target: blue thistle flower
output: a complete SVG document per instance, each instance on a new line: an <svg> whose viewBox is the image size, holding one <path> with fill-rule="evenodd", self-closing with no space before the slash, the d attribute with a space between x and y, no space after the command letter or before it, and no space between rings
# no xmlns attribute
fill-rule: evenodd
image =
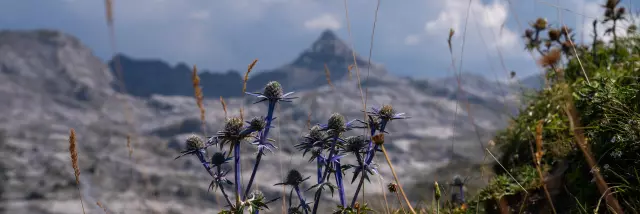
<svg viewBox="0 0 640 214"><path fill-rule="evenodd" d="M181 152L181 154L177 157L175 159L188 155L195 155L202 164L209 174L212 175L211 168L206 160L205 155L206 157L206 149L213 144L209 143L205 143L197 136L193 135L189 137L188 137L186 141L187 146L186 150Z"/></svg>
<svg viewBox="0 0 640 214"><path fill-rule="evenodd" d="M253 103L259 103L264 101L268 101L268 106L267 115L264 120L266 124L265 125L263 130L259 132L257 140L254 144L258 146L258 152L256 156L256 161L253 168L245 193L245 199L248 192L250 191L262 157L264 154L263 150L267 149L271 151L271 148L276 148L271 142L268 137L269 132L271 127L271 124L275 118L273 117L273 113L278 102L289 102L298 97L288 97L295 92L284 93L282 86L277 81L272 81L267 84L264 89L263 93L246 93L260 98L257 102Z"/></svg>
<svg viewBox="0 0 640 214"><path fill-rule="evenodd" d="M284 185L290 186L293 188L292 191L295 191L297 195L301 205L302 205L305 212L306 214L310 210L306 203L306 202L300 190L300 185L306 180L310 178L310 177L303 178L302 174L298 171L294 169L293 169L288 172L288 173L286 178L284 182L278 183L273 186ZM290 198L292 194L290 192Z"/></svg>
<svg viewBox="0 0 640 214"><path fill-rule="evenodd" d="M279 82L274 81L270 81L266 86L263 92L261 93L256 92L252 93L250 92L245 92L245 93L259 98L261 99L257 101L254 103L259 103L264 101L275 102L283 101L284 102L291 102L291 100L296 98L298 97L287 97L293 94L294 92L283 93L283 90Z"/></svg>

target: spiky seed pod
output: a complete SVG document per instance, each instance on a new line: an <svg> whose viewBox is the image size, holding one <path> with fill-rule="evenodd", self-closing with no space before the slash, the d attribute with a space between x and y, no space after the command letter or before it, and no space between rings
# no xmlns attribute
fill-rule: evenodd
<svg viewBox="0 0 640 214"><path fill-rule="evenodd" d="M516 76L516 72L515 71L511 71L510 74L510 78L514 78Z"/></svg>
<svg viewBox="0 0 640 214"><path fill-rule="evenodd" d="M264 119L265 118L259 117L253 117L249 122L250 129L257 131L259 131L265 128L266 127L266 123Z"/></svg>
<svg viewBox="0 0 640 214"><path fill-rule="evenodd" d="M385 105L380 109L379 114L381 119L386 120L384 119L388 120L392 119L395 115L395 111L391 105Z"/></svg>
<svg viewBox="0 0 640 214"><path fill-rule="evenodd" d="M197 137L199 136L191 135L193 136L188 137L186 141L187 146L187 150L197 150L201 149L205 147L205 145L201 138Z"/></svg>
<svg viewBox="0 0 640 214"><path fill-rule="evenodd" d="M342 115L338 113L333 113L335 114L332 114L328 121L328 129L333 130L339 132L345 131L346 130L346 126L345 124L346 120L345 119Z"/></svg>
<svg viewBox="0 0 640 214"><path fill-rule="evenodd" d="M532 40L533 39L534 31L530 29L526 29L524 35L525 37Z"/></svg>
<svg viewBox="0 0 640 214"><path fill-rule="evenodd" d="M437 181L435 181L434 184L434 191L435 199L438 200L441 198L441 191L439 185Z"/></svg>
<svg viewBox="0 0 640 214"><path fill-rule="evenodd" d="M211 160L211 164L215 166L219 166L225 163L229 160L224 153L220 152L217 152L213 154Z"/></svg>
<svg viewBox="0 0 640 214"><path fill-rule="evenodd" d="M398 189L398 185L394 183L389 183L387 186L387 187L389 191L389 192L394 193L396 193Z"/></svg>
<svg viewBox="0 0 640 214"><path fill-rule="evenodd" d="M279 98L283 96L283 90L280 84L281 83L279 83L275 81L270 81L266 86L264 90L263 95L269 98Z"/></svg>
<svg viewBox="0 0 640 214"><path fill-rule="evenodd" d="M312 126L309 133L309 137L313 139L319 139L317 140L324 139L325 135L320 126L316 125Z"/></svg>
<svg viewBox="0 0 640 214"><path fill-rule="evenodd" d="M303 178L300 172L294 169L289 171L285 180L285 183L291 185L297 185L302 182Z"/></svg>
<svg viewBox="0 0 640 214"><path fill-rule="evenodd" d="M550 29L548 32L549 39L552 41L558 41L560 39L561 33L559 29Z"/></svg>
<svg viewBox="0 0 640 214"><path fill-rule="evenodd" d="M360 152L366 147L367 143L364 138L363 136L350 136L345 139L346 143L346 151L353 153L358 153Z"/></svg>
<svg viewBox="0 0 640 214"><path fill-rule="evenodd" d="M456 186L463 186L464 184L463 180L460 176L456 175L455 177L454 175L453 184L451 185Z"/></svg>
<svg viewBox="0 0 640 214"><path fill-rule="evenodd" d="M241 132L243 124L241 119L237 117L232 117L228 119L227 120L225 124L224 131L229 135L235 136L239 134Z"/></svg>
<svg viewBox="0 0 640 214"><path fill-rule="evenodd" d="M533 26L536 30L541 31L546 29L547 27L547 20L544 18L538 18L534 24Z"/></svg>
<svg viewBox="0 0 640 214"><path fill-rule="evenodd" d="M377 145L383 145L384 143L384 135L382 134L378 134L372 137L372 141Z"/></svg>
<svg viewBox="0 0 640 214"><path fill-rule="evenodd" d="M615 15L619 16L623 16L626 12L626 11L625 7L620 7L619 9L618 7L617 14Z"/></svg>

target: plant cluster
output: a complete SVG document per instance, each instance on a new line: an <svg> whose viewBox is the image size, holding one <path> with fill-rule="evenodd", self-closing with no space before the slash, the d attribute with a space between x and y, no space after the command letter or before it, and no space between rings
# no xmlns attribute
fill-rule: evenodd
<svg viewBox="0 0 640 214"><path fill-rule="evenodd" d="M294 146L304 155L309 157L309 162L314 162L317 170L315 183L305 191L301 185L311 177L305 177L298 171L294 169L289 171L284 181L273 185L285 185L291 187L288 198L288 213L317 213L324 190L328 190L333 194L337 190L340 202L335 213L364 213L371 210L366 203L362 204L358 203L358 196L364 185L365 180L369 181L371 175L378 174L374 156L379 153L384 151L384 134L387 126L394 120L405 119L404 113L399 113L390 105L385 105L380 108L373 108L366 112L367 120L355 119L348 121L339 113L332 114L326 124L319 124L310 128L308 133L302 137L299 143ZM259 99L256 103L266 102L268 106L266 117L256 117L244 122L239 117L231 117L226 120L223 129L205 142L197 136L191 136L186 141L186 149L175 159L188 155L195 156L212 178L210 189L221 190L228 207L221 213L257 213L261 210L268 209L267 204L278 198L267 201L264 195L258 191L251 192L253 183L258 171L260 162L266 151L271 151L278 148L273 144L275 140L268 138L274 116L274 110L279 102L290 102L296 97L289 97L294 92L284 93L279 82L269 82L262 93L246 93ZM257 147L255 163L246 188L242 189L240 174L240 147L247 142ZM357 183L356 192L349 200L345 193L345 181L344 177L349 170L353 173L351 184ZM354 129L366 129L369 135L361 135L347 136L347 132ZM221 151L213 153L209 159L207 155L207 148L217 145ZM312 200L307 200L304 193L312 189L316 190ZM345 157L353 157L355 164L342 162ZM233 181L226 178L230 171L235 172ZM225 187L234 187L232 199ZM294 204L294 192L299 203ZM231 169L226 166L233 162Z"/></svg>

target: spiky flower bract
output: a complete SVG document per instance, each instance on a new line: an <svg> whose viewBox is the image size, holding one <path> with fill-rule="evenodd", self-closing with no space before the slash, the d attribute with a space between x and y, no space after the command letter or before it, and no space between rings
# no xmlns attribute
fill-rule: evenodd
<svg viewBox="0 0 640 214"><path fill-rule="evenodd" d="M230 152L233 152L233 148L234 144L238 143L246 136L242 135L243 124L242 120L238 117L231 117L225 121L225 125L223 131L218 132L217 136L220 141L220 148L223 148L225 144L230 144Z"/></svg>
<svg viewBox="0 0 640 214"><path fill-rule="evenodd" d="M229 162L232 158L228 157L227 158L226 152L217 152L212 155L212 156L210 164L213 167L218 167Z"/></svg>
<svg viewBox="0 0 640 214"><path fill-rule="evenodd" d="M291 102L291 100L297 98L295 97L288 97L295 92L292 92L284 93L281 84L275 81L270 81L265 87L262 93L253 93L247 92L245 93L259 98L261 99L257 101L254 103L259 103L264 101L277 102L281 101L286 102Z"/></svg>
<svg viewBox="0 0 640 214"><path fill-rule="evenodd" d="M186 141L187 146L187 150L196 150L203 149L205 146L204 142L197 136L193 135L189 137L188 137Z"/></svg>

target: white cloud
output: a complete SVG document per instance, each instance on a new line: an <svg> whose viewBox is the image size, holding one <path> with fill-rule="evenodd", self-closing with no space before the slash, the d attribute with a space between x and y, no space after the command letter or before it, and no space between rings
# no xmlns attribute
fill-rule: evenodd
<svg viewBox="0 0 640 214"><path fill-rule="evenodd" d="M404 41L405 44L408 45L415 45L419 43L421 38L420 39L420 35L414 34L407 36Z"/></svg>
<svg viewBox="0 0 640 214"><path fill-rule="evenodd" d="M202 10L200 11L195 11L189 14L189 18L191 19L198 20L206 20L210 18L210 13L211 12Z"/></svg>
<svg viewBox="0 0 640 214"><path fill-rule="evenodd" d="M336 16L329 14L324 14L320 16L309 20L304 22L304 24L305 28L313 30L322 30L326 29L337 30L341 28L342 27L340 22L336 17Z"/></svg>
<svg viewBox="0 0 640 214"><path fill-rule="evenodd" d="M503 28L503 25L507 19L508 15L508 9L506 3L502 3L495 1L490 4L484 4L479 1L474 1L470 4L465 1L447 1L436 19L428 21L425 26L425 30L428 34L435 35L446 35L449 29L453 29L457 32L456 36L461 35L466 20L468 8L470 5L469 15L469 21L468 26L474 25L476 21L482 33L485 37L489 37L493 34L500 37L490 45L493 47L498 46L502 48L512 48L519 44L518 38L517 34L508 28ZM468 27L468 30L473 28Z"/></svg>

